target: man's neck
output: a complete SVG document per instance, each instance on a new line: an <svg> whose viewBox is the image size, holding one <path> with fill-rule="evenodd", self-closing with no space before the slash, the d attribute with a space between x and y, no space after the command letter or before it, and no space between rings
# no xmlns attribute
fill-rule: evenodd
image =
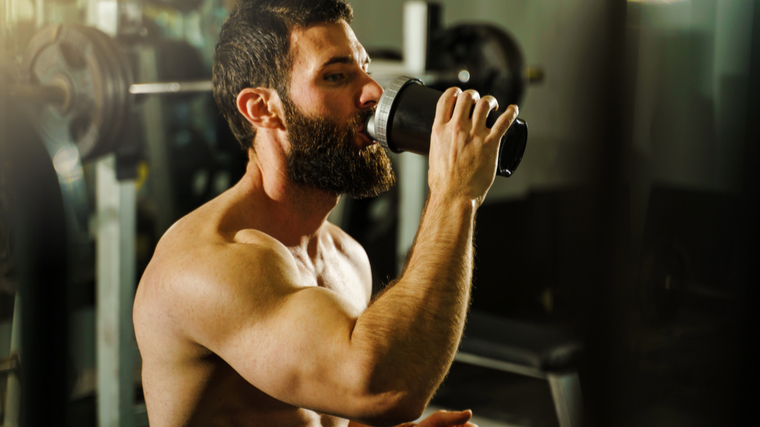
<svg viewBox="0 0 760 427"><path fill-rule="evenodd" d="M333 208L337 205L339 197L329 192L293 183L288 177L286 164L277 158L264 158L254 153L250 158L244 177L236 186L244 207L243 212L264 231L276 238L286 246L307 248L311 242L318 238L318 233Z"/></svg>

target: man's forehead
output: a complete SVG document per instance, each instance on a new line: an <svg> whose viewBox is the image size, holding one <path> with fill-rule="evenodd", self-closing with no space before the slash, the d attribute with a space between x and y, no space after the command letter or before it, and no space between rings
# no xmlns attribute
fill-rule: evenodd
<svg viewBox="0 0 760 427"><path fill-rule="evenodd" d="M352 58L360 63L368 62L367 54L363 47L356 37L350 26L344 20L337 23L322 23L313 25L307 28L295 28L291 35L291 50L294 60L305 63L309 68L320 67L336 62L345 62L343 61L335 61L336 58Z"/></svg>

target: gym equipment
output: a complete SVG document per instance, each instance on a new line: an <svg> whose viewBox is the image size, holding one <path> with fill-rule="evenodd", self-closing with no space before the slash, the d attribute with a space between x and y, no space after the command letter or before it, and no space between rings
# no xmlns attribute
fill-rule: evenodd
<svg viewBox="0 0 760 427"><path fill-rule="evenodd" d="M135 96L154 94L175 94L209 92L214 88L210 81L135 83L129 58L116 40L97 29L73 24L59 24L42 29L31 41L24 55L17 83L10 88L11 95L28 100L27 104L41 134L49 138L74 141L83 161L91 160L115 150L124 138ZM520 51L513 39L494 27L479 25L467 25L435 32L430 45L438 54L431 56L429 69L419 77L439 89L453 85L476 89L480 92L493 94L503 105L519 103L527 83L540 80L542 72L536 69L525 69Z"/></svg>
<svg viewBox="0 0 760 427"><path fill-rule="evenodd" d="M128 126L130 114L136 95L147 94L170 94L194 92L209 92L213 89L210 81L153 83L134 84L131 62L116 40L96 28L70 24L59 24L44 29L33 37L23 57L18 84L10 86L11 95L29 101L25 103L36 124L38 133L49 139L75 142L82 160L91 160L114 151L124 139Z"/></svg>
<svg viewBox="0 0 760 427"><path fill-rule="evenodd" d="M89 207L82 160L107 153L116 146L124 132L129 100L118 88L131 80L131 75L124 56L106 35L91 28L73 25L57 25L43 30L34 37L27 49L21 65L20 84L10 86L11 97L31 96L30 102L22 102L19 111L25 113L24 121L34 128L50 158L62 193L67 230L70 262L81 267L70 274L83 277L71 277L72 284L92 280L92 272L84 267L92 264L92 244L89 234Z"/></svg>
<svg viewBox="0 0 760 427"><path fill-rule="evenodd" d="M10 88L18 96L29 96L33 101L28 104L39 132L54 140L69 140L75 143L83 159L91 159L112 151L120 141L125 129L131 102L128 89L132 82L132 74L128 59L118 43L101 31L89 27L66 24L44 28L32 39L25 53L22 64L20 85Z"/></svg>
<svg viewBox="0 0 760 427"><path fill-rule="evenodd" d="M527 84L539 82L543 79L543 71L539 68L525 66L523 55L515 39L497 27L485 24L465 24L436 31L431 34L430 51L436 53L428 56L427 68L432 71L443 72L450 70L467 70L469 74L468 81L444 81L430 85L440 90L456 85L466 89L474 89L483 94L490 94L505 105L521 103Z"/></svg>
<svg viewBox="0 0 760 427"><path fill-rule="evenodd" d="M424 86L420 80L408 77L400 77L391 82L382 95L376 111L367 121L365 127L369 135L375 139L384 147L394 152L406 151L426 156L429 152L430 140L437 102L441 95L440 91ZM518 118L501 140L498 157L497 175L510 177L522 159L527 141L527 124ZM490 114L486 122L489 129L499 117Z"/></svg>
<svg viewBox="0 0 760 427"><path fill-rule="evenodd" d="M577 368L584 348L578 339L563 332L540 326L506 319L483 312L473 311L469 313L465 334L455 357L455 361L491 369L528 376L548 381L560 427L570 427L582 425L582 398Z"/></svg>

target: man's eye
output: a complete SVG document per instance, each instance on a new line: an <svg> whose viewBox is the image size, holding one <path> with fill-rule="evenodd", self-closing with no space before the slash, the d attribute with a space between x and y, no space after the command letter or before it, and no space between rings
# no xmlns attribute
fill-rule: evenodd
<svg viewBox="0 0 760 427"><path fill-rule="evenodd" d="M345 77L345 75L341 73L335 73L337 74L332 74L325 77L325 81L326 80L330 82L338 82L344 79Z"/></svg>

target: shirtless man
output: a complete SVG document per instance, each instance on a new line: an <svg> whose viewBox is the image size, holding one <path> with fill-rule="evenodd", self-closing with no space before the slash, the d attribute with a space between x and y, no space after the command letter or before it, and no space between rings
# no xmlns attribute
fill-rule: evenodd
<svg viewBox="0 0 760 427"><path fill-rule="evenodd" d="M474 217L494 179L499 141L518 113L512 105L489 130L484 124L488 111L496 107L494 99L453 88L446 91L438 103L431 145L427 205L404 273L372 301L370 264L362 247L326 219L343 193L358 197L377 195L394 183L389 161L382 149L362 131L363 118L377 105L383 89L367 74L369 57L349 26L353 13L344 0L241 0L223 27L215 55L214 79L215 96L237 137L246 148L249 159L245 176L232 188L177 222L162 238L139 285L134 308L134 325L143 361L143 385L151 427L208 426L338 426L391 425L418 419L449 369L462 334L470 297ZM467 426L472 412L436 412L418 426Z"/></svg>

